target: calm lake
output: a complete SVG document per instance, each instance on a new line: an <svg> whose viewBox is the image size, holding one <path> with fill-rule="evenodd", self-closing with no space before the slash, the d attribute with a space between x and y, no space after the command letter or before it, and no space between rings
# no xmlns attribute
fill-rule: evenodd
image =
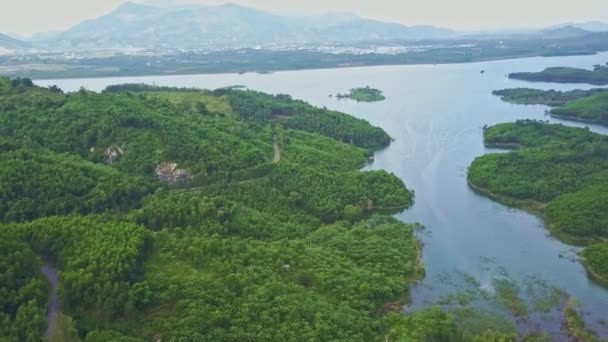
<svg viewBox="0 0 608 342"><path fill-rule="evenodd" d="M412 289L412 310L437 302L446 296L467 290L487 294L493 294L496 279L508 279L519 286L522 296L532 298L532 285L555 287L577 298L587 323L603 336L608 336L608 327L603 320L608 318L608 289L600 287L588 279L583 268L577 261L577 248L562 243L550 237L539 218L522 211L511 209L478 195L466 185L467 167L476 156L494 152L483 147L482 126L525 118L547 120L574 126L586 125L555 120L545 115L546 107L507 104L491 94L493 90L512 87L526 87L563 90L593 88L587 85L532 83L510 80L505 76L510 72L535 71L554 66L567 66L589 68L594 64L605 64L608 60L608 53L592 56L534 58L465 64L438 65L394 66L281 72L273 74L229 74L58 80L48 80L35 82L45 86L55 84L67 91L76 91L82 86L90 90L100 91L108 85L124 83L145 83L166 86L212 88L239 85L271 93L286 93L314 104L342 111L367 120L385 129L395 140L388 148L377 153L369 169L384 169L396 174L416 193L415 206L397 216L405 222L419 222L426 227L418 233L424 245L423 254L427 277ZM520 332L540 327L550 331L554 337L564 337L561 327L561 318L553 311L517 320ZM351 88L368 85L383 90L388 100L376 103L361 103L330 98L330 94L345 93ZM608 128L591 126L593 131L608 135ZM491 308L493 304L474 299L474 303Z"/></svg>

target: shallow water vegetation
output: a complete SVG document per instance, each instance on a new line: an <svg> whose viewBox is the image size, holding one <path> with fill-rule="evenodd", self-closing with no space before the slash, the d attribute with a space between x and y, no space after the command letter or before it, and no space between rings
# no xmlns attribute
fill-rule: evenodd
<svg viewBox="0 0 608 342"><path fill-rule="evenodd" d="M441 307L444 311L453 315L458 331L465 340L484 341L484 339L491 341L548 341L552 338L541 330L529 330L535 326L542 326L548 322L561 322L566 301L568 296L558 289L551 286L544 281L533 276L529 276L522 279L515 279L503 272L499 268L486 270L498 274L489 287L482 286L481 282L471 275L466 273L445 274L438 277L438 281L448 282L456 291L439 299L435 304Z"/></svg>
<svg viewBox="0 0 608 342"><path fill-rule="evenodd" d="M523 317L528 315L529 311L527 304L523 300L520 295L520 288L515 284L507 279L496 279L494 282L494 287L497 295L497 299L517 317Z"/></svg>
<svg viewBox="0 0 608 342"><path fill-rule="evenodd" d="M567 295L561 290L550 285L545 281L534 278L530 278L525 283L526 294L530 301L533 311L541 313L548 313L555 308L559 308L565 302Z"/></svg>
<svg viewBox="0 0 608 342"><path fill-rule="evenodd" d="M382 340L397 341L442 341L465 342L484 342L491 341L495 342L536 341L547 341L542 334L530 334L526 336L519 336L513 322L503 316L469 308L462 308L447 312L437 307L432 307L404 315L393 313L388 315L389 330Z"/></svg>
<svg viewBox="0 0 608 342"><path fill-rule="evenodd" d="M585 323L577 310L577 302L572 298L570 298L564 310L564 325L568 332L575 340L585 342L593 342L600 341L597 337L594 332L590 330L585 327Z"/></svg>
<svg viewBox="0 0 608 342"><path fill-rule="evenodd" d="M463 341L464 337L457 327L455 321L454 315L444 312L438 307L433 307L414 313L405 315L394 313L390 313L387 318L389 329L384 340L397 341Z"/></svg>
<svg viewBox="0 0 608 342"><path fill-rule="evenodd" d="M467 307L456 309L450 312L456 317L456 323L462 333L466 337L470 338L474 341L483 341L484 337L488 338L493 335L489 340L496 340L496 337L508 338L505 341L517 340L517 329L513 321L503 315L484 311Z"/></svg>
<svg viewBox="0 0 608 342"><path fill-rule="evenodd" d="M437 304L444 305L454 305L467 306L475 299L476 295L475 291L471 290L472 289L468 289L459 292L455 294L451 294L444 297L439 300Z"/></svg>

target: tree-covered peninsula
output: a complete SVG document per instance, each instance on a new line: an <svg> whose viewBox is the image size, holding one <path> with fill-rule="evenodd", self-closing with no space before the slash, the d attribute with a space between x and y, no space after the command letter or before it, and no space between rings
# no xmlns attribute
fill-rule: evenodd
<svg viewBox="0 0 608 342"><path fill-rule="evenodd" d="M358 102L376 102L385 100L386 98L381 90L373 88L368 86L361 88L356 88L350 89L349 93L345 94L337 94L335 98L342 99L350 99L354 100Z"/></svg>
<svg viewBox="0 0 608 342"><path fill-rule="evenodd" d="M592 70L567 67L552 67L539 72L522 72L509 74L509 78L514 79L533 82L571 83L586 83L596 85L604 85L608 84L608 63L605 65L595 65Z"/></svg>
<svg viewBox="0 0 608 342"><path fill-rule="evenodd" d="M592 96L601 93L608 92L608 89L596 88L597 89L564 91L552 90L546 90L527 88L511 88L507 89L497 90L493 91L493 95L499 96L503 101L515 104L530 105L544 105L552 107L564 106L566 103Z"/></svg>
<svg viewBox="0 0 608 342"><path fill-rule="evenodd" d="M552 233L567 242L589 245L600 243L587 249L583 254L585 263L593 274L603 278L607 276L605 265L608 249L602 243L608 236L608 198L605 194L608 190L608 137L593 133L586 129L554 125L536 121L527 120L493 126L484 130L484 141L487 146L514 148L512 152L485 155L476 159L469 168L468 180L472 187L481 193L507 204L528 209L541 215L545 218Z"/></svg>
<svg viewBox="0 0 608 342"><path fill-rule="evenodd" d="M603 125L608 125L608 92L602 92L597 94L566 103L565 105L551 109L550 114L555 117Z"/></svg>
<svg viewBox="0 0 608 342"><path fill-rule="evenodd" d="M569 91L543 90L524 88L514 88L494 91L493 94L501 97L502 101L518 104L540 104L554 107L548 112L551 116L565 119L585 122L604 125L608 125L608 90L604 89L576 90Z"/></svg>

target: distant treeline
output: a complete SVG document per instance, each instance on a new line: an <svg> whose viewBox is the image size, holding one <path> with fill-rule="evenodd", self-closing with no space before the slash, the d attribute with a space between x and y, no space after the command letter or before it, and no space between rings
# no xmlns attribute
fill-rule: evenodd
<svg viewBox="0 0 608 342"><path fill-rule="evenodd" d="M556 67L548 68L540 72L535 72L513 73L509 75L509 78L535 82L571 83L586 83L596 85L604 85L608 84L608 63L605 65L595 65L592 70L574 68L564 67Z"/></svg>
<svg viewBox="0 0 608 342"><path fill-rule="evenodd" d="M63 57L57 53L51 57L34 55L4 56L0 57L0 63L6 76L17 77L29 77L39 79L151 75L173 75L178 74L268 72L288 70L384 65L462 63L490 60L544 56L586 55L608 50L608 33L602 32L579 37L547 40L541 39L516 39L484 40L470 39L437 41L405 42L394 41L382 43L403 46L419 45L432 47L405 53L393 54L378 54L326 53L314 51L281 51L246 49L226 51L214 51L201 53L193 51L168 53L166 51L156 56L143 56L119 54L109 57L86 57L75 59ZM361 48L369 48L371 43L361 43Z"/></svg>

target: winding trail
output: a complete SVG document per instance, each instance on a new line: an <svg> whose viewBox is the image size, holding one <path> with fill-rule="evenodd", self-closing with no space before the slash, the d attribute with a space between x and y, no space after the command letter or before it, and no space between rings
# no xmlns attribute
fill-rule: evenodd
<svg viewBox="0 0 608 342"><path fill-rule="evenodd" d="M278 144L276 136L273 139L273 148L274 150L273 163L278 163L281 159L281 152L279 144Z"/></svg>
<svg viewBox="0 0 608 342"><path fill-rule="evenodd" d="M50 292L49 301L47 307L47 330L45 331L44 338L47 339L54 336L58 323L60 312L60 304L58 295L57 291L58 287L58 270L54 267L49 264L44 264L41 269L41 271L49 283L50 285Z"/></svg>

